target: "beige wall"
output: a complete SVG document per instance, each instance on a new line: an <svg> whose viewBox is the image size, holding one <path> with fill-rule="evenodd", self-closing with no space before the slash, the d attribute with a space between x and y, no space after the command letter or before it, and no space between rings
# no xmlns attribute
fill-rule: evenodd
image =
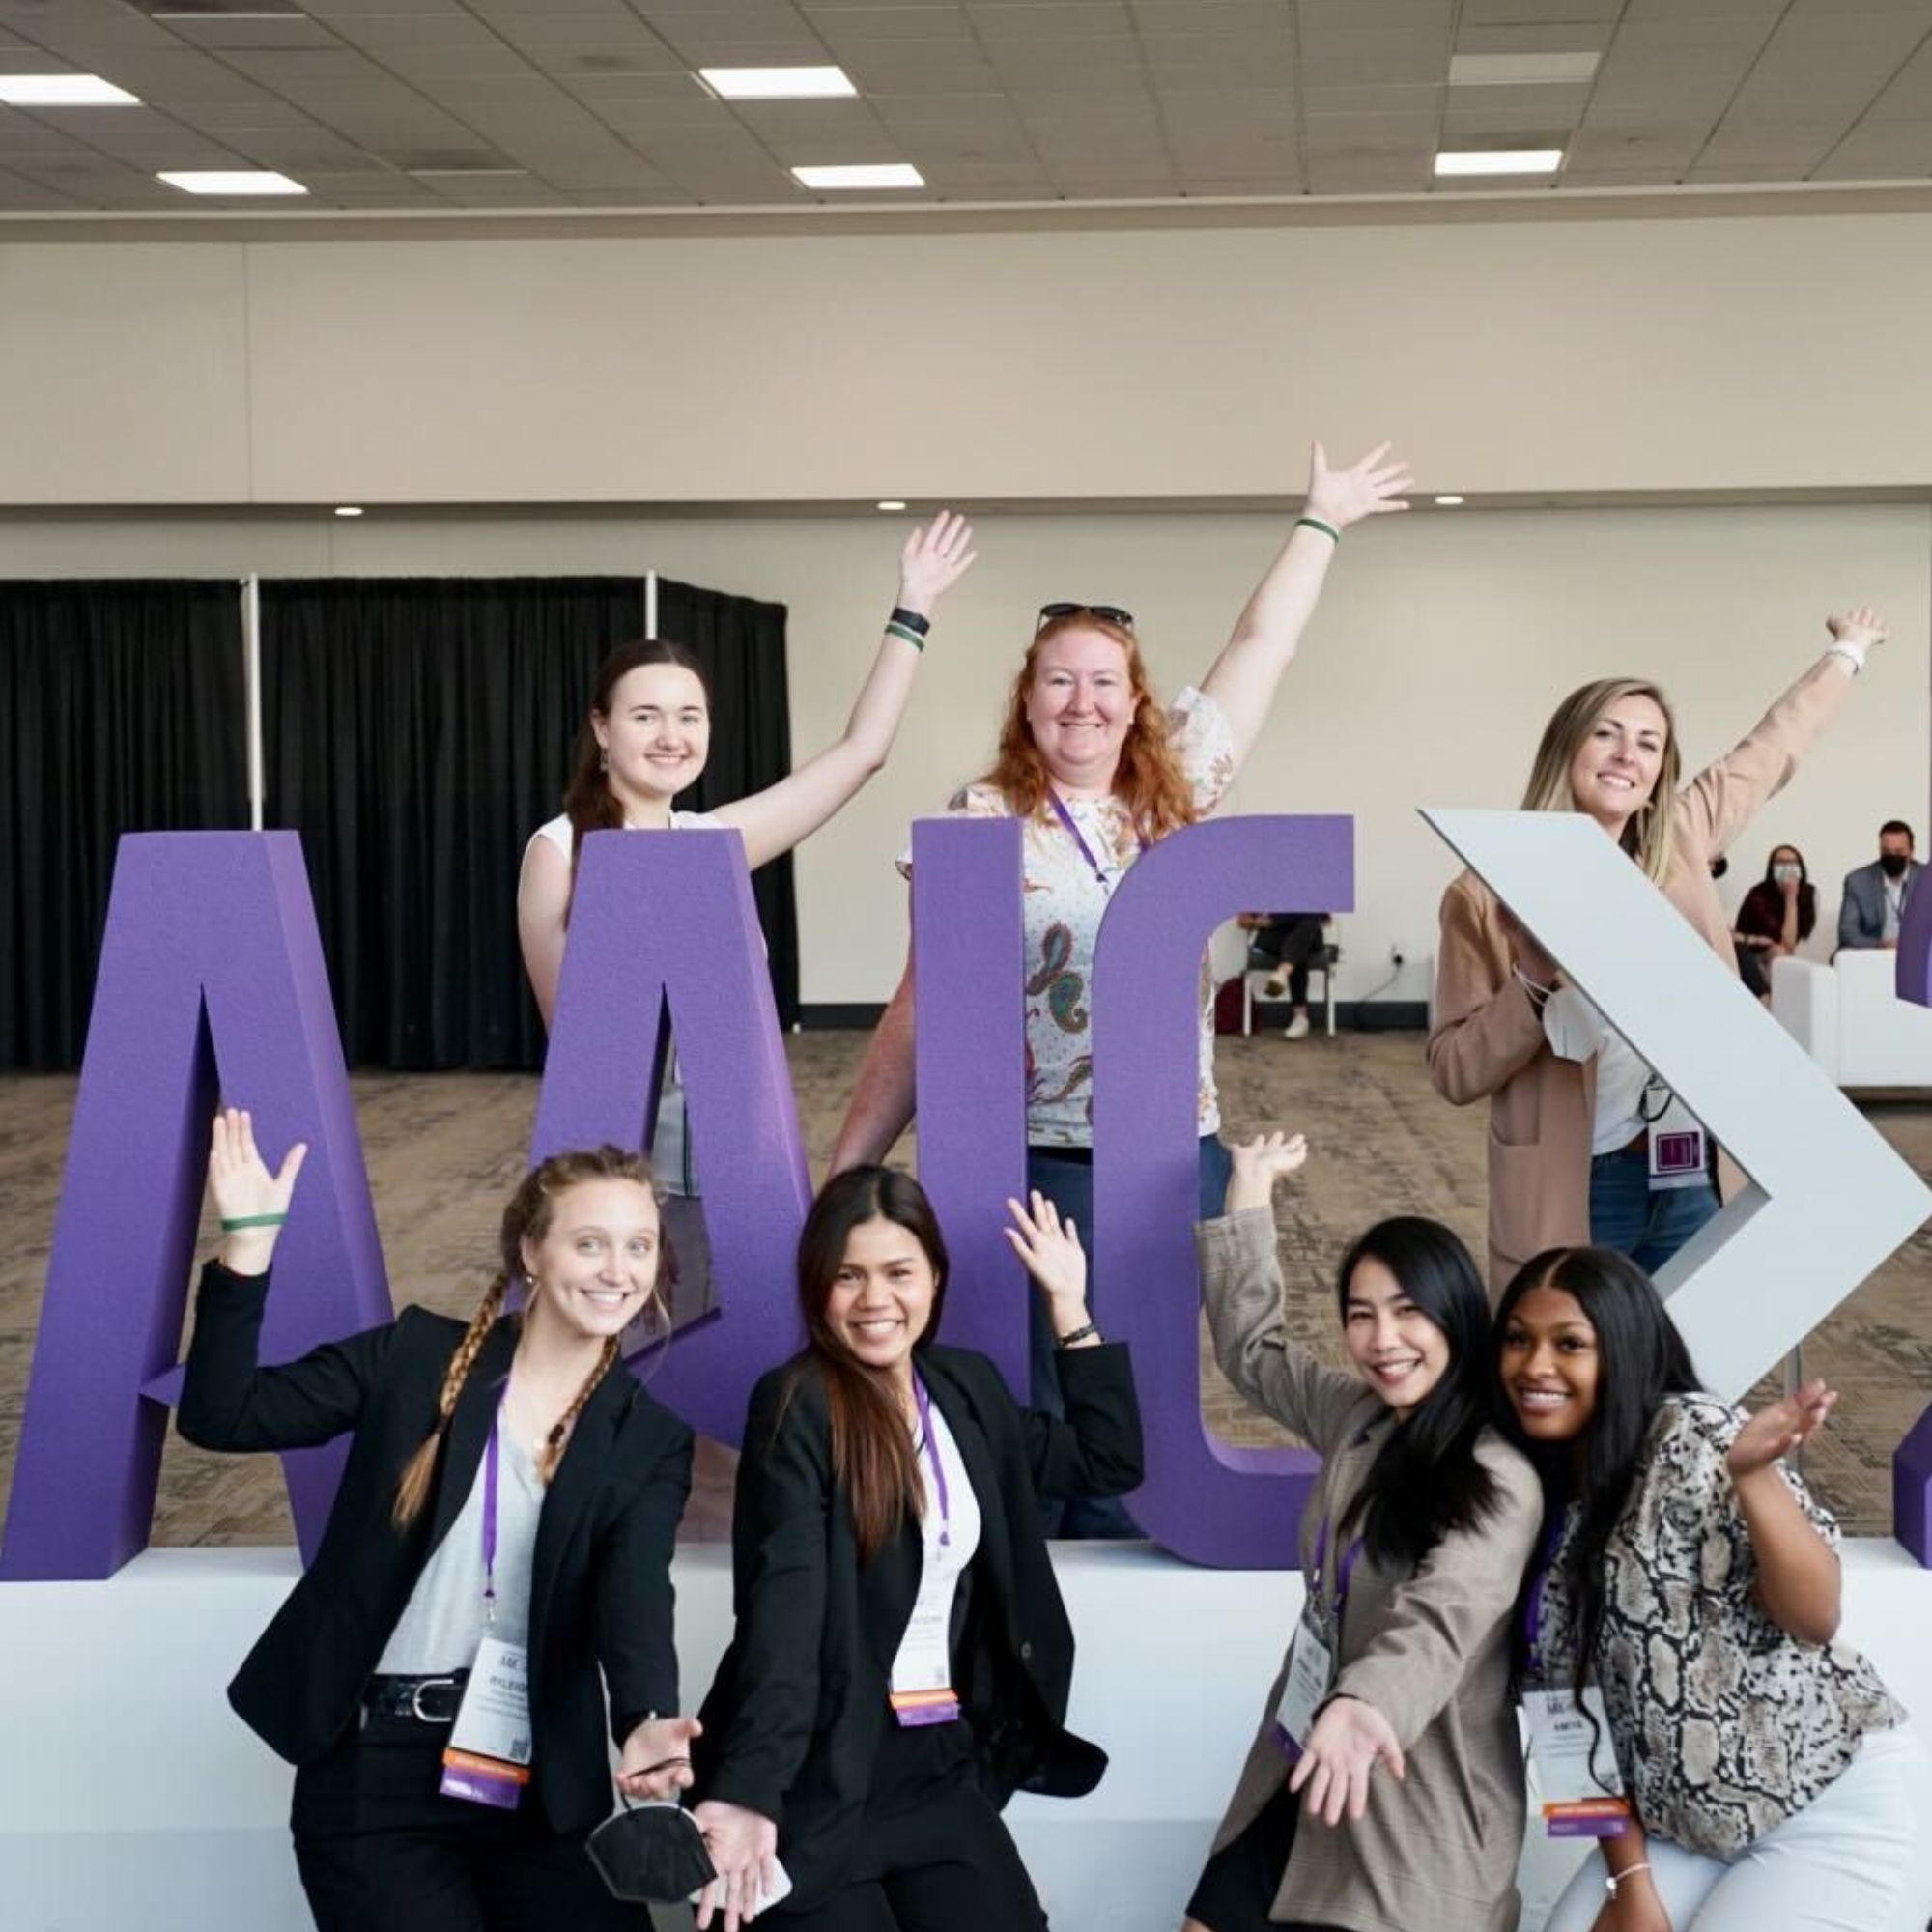
<svg viewBox="0 0 1932 1932"><path fill-rule="evenodd" d="M1235 809L1355 813L1360 913L1341 923L1347 998L1380 987L1392 941L1416 958L1433 951L1436 900L1453 865L1413 810L1418 804L1514 804L1542 721L1563 691L1612 668L1656 674L1673 694L1692 764L1724 749L1824 641L1823 613L1867 597L1888 611L1896 629L1833 736L1740 844L1732 902L1776 838L1797 839L1825 883L1823 916L1832 917L1839 874L1871 855L1881 818L1925 816L1932 680L1932 511L1872 507L1437 513L1386 520L1347 539L1326 600L1237 790ZM1121 602L1135 611L1158 681L1169 692L1204 670L1280 534L1277 520L1247 514L998 517L982 520L980 563L945 609L893 764L798 857L804 996L810 1002L879 1001L891 991L904 944L904 895L891 867L908 824L986 761L1000 700L1038 603L1065 596ZM794 747L804 753L837 731L876 643L904 521L883 517L683 520L372 516L362 521L142 517L0 522L0 575L661 572L789 605ZM1415 964L1382 997L1425 998L1428 969Z"/></svg>
<svg viewBox="0 0 1932 1932"><path fill-rule="evenodd" d="M1435 225L551 240L0 245L0 502L797 502L953 495L982 501L1279 496L1296 489L1311 435L1345 449L1395 434L1433 489L1552 493L1932 485L1932 383L1925 378L1924 325L1932 310L1932 215L1905 213L1656 220L1520 220Z"/></svg>

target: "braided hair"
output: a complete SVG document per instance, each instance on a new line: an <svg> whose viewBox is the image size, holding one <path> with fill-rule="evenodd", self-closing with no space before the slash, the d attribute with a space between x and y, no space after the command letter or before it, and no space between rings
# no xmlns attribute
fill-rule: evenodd
<svg viewBox="0 0 1932 1932"><path fill-rule="evenodd" d="M579 1182L623 1179L656 1191L649 1162L643 1154L608 1144L593 1150L567 1151L550 1156L526 1174L504 1208L499 1235L500 1266L451 1356L440 1388L436 1425L404 1468L390 1513L395 1527L406 1528L419 1517L431 1491L440 1455L463 1389L489 1334L503 1311L510 1282L522 1273L524 1244L541 1242L548 1233L556 1199ZM565 1412L547 1434L539 1472L546 1485L554 1477L571 1428L620 1354L617 1337L607 1338L598 1361ZM667 1239L661 1242L660 1280L675 1273Z"/></svg>

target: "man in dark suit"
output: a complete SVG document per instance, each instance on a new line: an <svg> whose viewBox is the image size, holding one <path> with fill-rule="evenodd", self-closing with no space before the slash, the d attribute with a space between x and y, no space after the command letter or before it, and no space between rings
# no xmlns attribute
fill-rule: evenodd
<svg viewBox="0 0 1932 1932"><path fill-rule="evenodd" d="M1846 874L1839 917L1838 949L1896 949L1904 908L1926 867L1914 859L1914 836L1910 826L1899 820L1889 821L1879 830L1879 860Z"/></svg>

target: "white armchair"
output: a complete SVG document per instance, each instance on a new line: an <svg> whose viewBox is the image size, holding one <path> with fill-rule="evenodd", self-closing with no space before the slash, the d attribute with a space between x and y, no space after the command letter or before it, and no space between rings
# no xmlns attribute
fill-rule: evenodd
<svg viewBox="0 0 1932 1932"><path fill-rule="evenodd" d="M1899 1000L1893 991L1896 956L1891 951L1841 951L1831 966L1799 957L1778 958L1772 967L1772 1013L1838 1086L1850 1089L1932 1089L1932 1009Z"/></svg>

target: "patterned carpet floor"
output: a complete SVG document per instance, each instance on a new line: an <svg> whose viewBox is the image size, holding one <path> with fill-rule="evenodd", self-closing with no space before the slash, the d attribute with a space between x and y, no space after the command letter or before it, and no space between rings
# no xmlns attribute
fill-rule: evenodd
<svg viewBox="0 0 1932 1932"><path fill-rule="evenodd" d="M1396 1211L1436 1215L1482 1252L1485 1110L1448 1108L1427 1084L1419 1033L1345 1034L1289 1044L1276 1034L1222 1040L1218 1063L1230 1139L1278 1124L1306 1132L1314 1149L1309 1165L1277 1206L1293 1328L1316 1349L1339 1360L1331 1296L1333 1268L1350 1240L1369 1222ZM489 1276L499 1208L521 1171L536 1095L530 1076L362 1074L352 1081L389 1275L398 1298L467 1314ZM1891 1450L1932 1397L1932 1224L1927 1224L1806 1342L1804 1364L1842 1391L1828 1432L1807 1457L1806 1475L1850 1534L1889 1533ZM9 1076L0 1090L0 1492L10 1484L75 1087L72 1077ZM163 1463L155 1540L164 1545L291 1541L279 1469L270 1458L215 1458L170 1438ZM816 1175L828 1158L866 1037L815 1032L787 1039L807 1148ZM1203 1350L1203 1409L1209 1427L1234 1443L1264 1444L1286 1439L1224 1383ZM1885 1102L1866 1109L1877 1127L1921 1174L1932 1175L1932 1105ZM707 1448L685 1528L696 1539L722 1536L728 1521L730 1454Z"/></svg>

